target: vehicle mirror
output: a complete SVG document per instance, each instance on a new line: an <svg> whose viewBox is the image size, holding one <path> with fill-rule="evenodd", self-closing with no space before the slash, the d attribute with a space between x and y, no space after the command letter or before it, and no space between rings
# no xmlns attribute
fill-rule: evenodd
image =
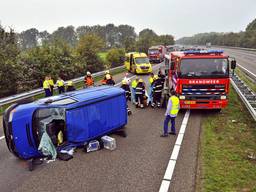
<svg viewBox="0 0 256 192"><path fill-rule="evenodd" d="M233 71L236 67L236 60L232 60L231 63L231 68Z"/></svg>

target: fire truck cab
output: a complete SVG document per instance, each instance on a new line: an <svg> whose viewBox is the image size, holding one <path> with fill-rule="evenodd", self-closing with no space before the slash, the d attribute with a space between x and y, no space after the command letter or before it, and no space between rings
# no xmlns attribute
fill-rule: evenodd
<svg viewBox="0 0 256 192"><path fill-rule="evenodd" d="M168 76L168 80L166 81L165 94L165 99L169 99L169 94L171 90L175 90L179 97L180 101L180 107L183 109L217 109L219 110L227 106L228 102L228 97L230 84L229 73L229 63L228 56L224 54L222 50L199 50L197 51L192 50L186 51L172 52L165 56L165 60L166 72Z"/></svg>
<svg viewBox="0 0 256 192"><path fill-rule="evenodd" d="M153 46L148 49L148 55L150 62L157 63L159 63L163 61L164 60L164 56L166 51L166 47L162 45L156 45L158 46Z"/></svg>

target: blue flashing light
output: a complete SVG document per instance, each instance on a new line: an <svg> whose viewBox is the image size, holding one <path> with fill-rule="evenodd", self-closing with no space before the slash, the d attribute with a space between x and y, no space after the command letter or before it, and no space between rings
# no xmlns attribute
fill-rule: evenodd
<svg viewBox="0 0 256 192"><path fill-rule="evenodd" d="M184 54L221 54L225 51L221 50L191 50L187 51L184 51Z"/></svg>

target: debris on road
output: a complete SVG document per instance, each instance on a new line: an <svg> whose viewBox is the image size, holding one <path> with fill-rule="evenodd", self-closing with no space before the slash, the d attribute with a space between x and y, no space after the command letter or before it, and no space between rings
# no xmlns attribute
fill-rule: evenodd
<svg viewBox="0 0 256 192"><path fill-rule="evenodd" d="M101 140L103 143L104 148L110 150L115 150L116 148L116 142L115 138L113 138L108 136L105 136L101 137Z"/></svg>
<svg viewBox="0 0 256 192"><path fill-rule="evenodd" d="M87 146L86 144L86 152L91 152L96 151L100 149L100 145L99 141L95 140L93 140L89 142Z"/></svg>

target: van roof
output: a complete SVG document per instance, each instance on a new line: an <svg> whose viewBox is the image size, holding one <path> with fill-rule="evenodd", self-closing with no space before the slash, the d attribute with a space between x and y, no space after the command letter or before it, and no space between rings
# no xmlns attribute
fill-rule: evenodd
<svg viewBox="0 0 256 192"><path fill-rule="evenodd" d="M127 53L127 54L129 57L132 53L134 58L139 57L147 57L147 54L146 54L142 52L131 52Z"/></svg>
<svg viewBox="0 0 256 192"><path fill-rule="evenodd" d="M47 104L48 105L62 105L75 104L79 105L79 102L89 102L104 99L111 98L118 95L119 95L125 92L121 88L110 86L99 86L97 87L93 87L71 92L69 92L59 95L45 98L35 101L36 104L43 105Z"/></svg>

